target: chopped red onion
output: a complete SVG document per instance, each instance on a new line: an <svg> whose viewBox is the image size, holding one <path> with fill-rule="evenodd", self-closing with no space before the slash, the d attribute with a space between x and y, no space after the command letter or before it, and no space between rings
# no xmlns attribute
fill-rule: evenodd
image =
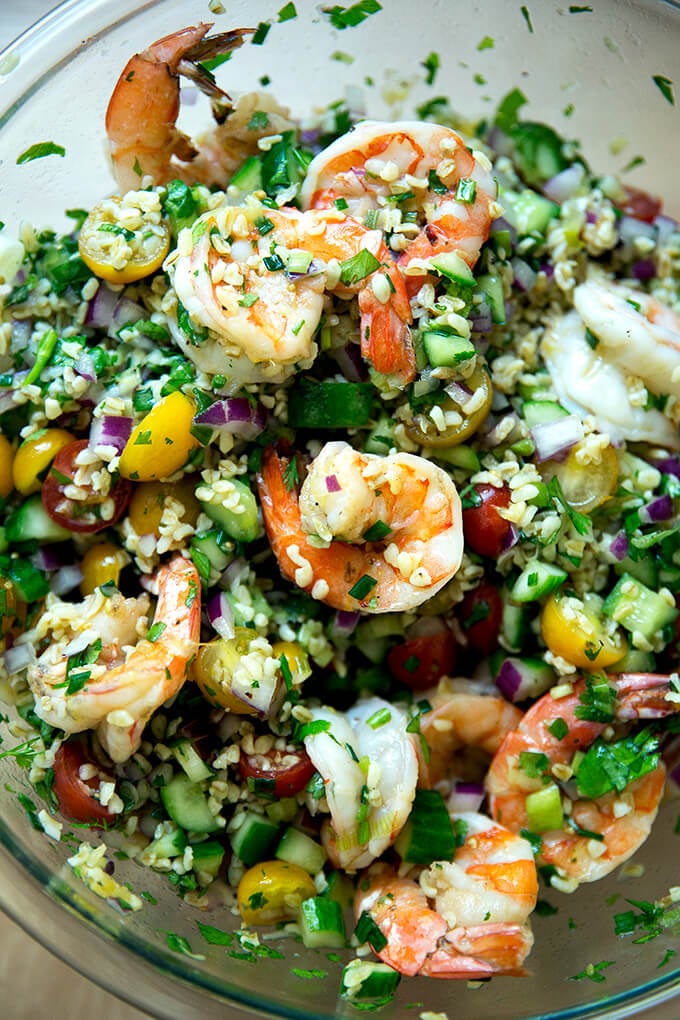
<svg viewBox="0 0 680 1020"><path fill-rule="evenodd" d="M263 405L257 403L253 405L247 398L239 397L230 397L215 402L204 411L195 416L193 420L196 425L206 425L225 433L235 435L245 440L253 440L265 430L267 422L267 413Z"/></svg>
<svg viewBox="0 0 680 1020"><path fill-rule="evenodd" d="M366 366L362 359L359 345L352 343L346 345L332 350L328 352L336 362L343 376L350 382L363 382L367 377L367 373Z"/></svg>
<svg viewBox="0 0 680 1020"><path fill-rule="evenodd" d="M89 352L83 351L76 360L74 366L76 372L81 376L89 381L93 382L97 380L96 370L93 357Z"/></svg>
<svg viewBox="0 0 680 1020"><path fill-rule="evenodd" d="M506 658L503 662L495 679L496 685L503 696L509 701L514 702L522 683L522 674L515 664L515 660L511 658Z"/></svg>
<svg viewBox="0 0 680 1020"><path fill-rule="evenodd" d="M485 298L478 303L472 306L470 313L471 328L473 332L485 333L490 332L493 328L493 322L489 305Z"/></svg>
<svg viewBox="0 0 680 1020"><path fill-rule="evenodd" d="M664 214L660 214L654 219L653 223L657 231L657 243L660 245L665 243L679 227L678 221Z"/></svg>
<svg viewBox="0 0 680 1020"><path fill-rule="evenodd" d="M492 222L491 229L491 233L504 230L508 232L510 236L510 240L513 247L517 244L518 236L515 226L508 221L505 217L502 216L497 218Z"/></svg>
<svg viewBox="0 0 680 1020"><path fill-rule="evenodd" d="M55 572L50 582L50 589L55 595L60 596L72 591L81 583L83 576L80 566L76 565L68 565L60 568Z"/></svg>
<svg viewBox="0 0 680 1020"><path fill-rule="evenodd" d="M112 322L113 331L110 330L110 335L115 335L121 328L135 323L148 317L145 309L128 298L121 296L115 307Z"/></svg>
<svg viewBox="0 0 680 1020"><path fill-rule="evenodd" d="M112 321L115 307L119 298L119 294L113 291L105 283L100 283L97 291L88 306L88 310L86 315L85 324L100 328L109 327Z"/></svg>
<svg viewBox="0 0 680 1020"><path fill-rule="evenodd" d="M503 132L501 128L495 125L490 130L487 137L487 143L498 155L511 156L514 149L514 143L510 136Z"/></svg>
<svg viewBox="0 0 680 1020"><path fill-rule="evenodd" d="M519 541L520 533L518 527L513 523L511 522L503 540L501 548L503 552L507 551L515 546Z"/></svg>
<svg viewBox="0 0 680 1020"><path fill-rule="evenodd" d="M28 642L24 644L16 644L6 650L3 656L4 665L6 670L9 675L13 675L32 665L36 662L36 653L33 645Z"/></svg>
<svg viewBox="0 0 680 1020"><path fill-rule="evenodd" d="M627 215L623 215L618 222L618 231L620 240L625 243L631 243L640 237L644 237L656 243L657 232L654 226L649 223Z"/></svg>
<svg viewBox="0 0 680 1020"><path fill-rule="evenodd" d="M235 635L234 614L226 592L219 591L206 603L206 611L211 624L219 636L226 640L232 639Z"/></svg>
<svg viewBox="0 0 680 1020"><path fill-rule="evenodd" d="M332 474L326 476L325 480L326 488L329 493L337 492L341 491L342 487L339 482L336 475Z"/></svg>
<svg viewBox="0 0 680 1020"><path fill-rule="evenodd" d="M520 291L527 293L531 292L535 285L537 277L536 271L525 261L518 257L513 257L511 263L514 275L514 281Z"/></svg>
<svg viewBox="0 0 680 1020"><path fill-rule="evenodd" d="M359 621L361 613L357 611L348 611L338 610L335 615L332 625L332 631L334 635L349 637L354 631Z"/></svg>
<svg viewBox="0 0 680 1020"><path fill-rule="evenodd" d="M450 794L447 800L447 807L450 813L457 814L467 812L478 812L484 799L485 793L484 786L480 783L456 781L453 786Z"/></svg>
<svg viewBox="0 0 680 1020"><path fill-rule="evenodd" d="M653 259L640 259L632 265L632 275L640 282L645 282L654 278L657 274L656 265Z"/></svg>
<svg viewBox="0 0 680 1020"><path fill-rule="evenodd" d="M640 520L644 523L655 523L668 520L672 517L674 512L673 501L670 495L665 494L658 497L639 510Z"/></svg>
<svg viewBox="0 0 680 1020"><path fill-rule="evenodd" d="M625 531L619 531L614 537L609 547L611 554L619 561L625 560L629 553L629 541Z"/></svg>
<svg viewBox="0 0 680 1020"><path fill-rule="evenodd" d="M493 449L508 440L515 428L519 422L519 416L514 412L499 416L492 414L488 415L480 434L481 445L486 449ZM513 425L512 429L508 429L506 422L512 420Z"/></svg>
<svg viewBox="0 0 680 1020"><path fill-rule="evenodd" d="M48 573L53 572L65 565L64 558L64 551L62 548L48 545L40 548L32 555L31 561L36 568Z"/></svg>
<svg viewBox="0 0 680 1020"><path fill-rule="evenodd" d="M580 164L573 164L549 179L543 186L543 194L554 202L560 204L578 194L584 179L584 167Z"/></svg>
<svg viewBox="0 0 680 1020"><path fill-rule="evenodd" d="M33 330L33 319L12 319L12 330L10 344L11 351L18 350L22 350L29 344Z"/></svg>
<svg viewBox="0 0 680 1020"><path fill-rule="evenodd" d="M570 415L551 421L535 425L529 430L535 445L535 454L537 462L541 463L548 460L564 457L573 446L583 438L583 427L579 418L575 415Z"/></svg>
<svg viewBox="0 0 680 1020"><path fill-rule="evenodd" d="M132 432L133 424L133 419L128 416L104 415L100 418L92 418L90 430L89 445L92 450L99 446L113 446L118 454L122 452Z"/></svg>
<svg viewBox="0 0 680 1020"><path fill-rule="evenodd" d="M472 396L472 392L467 386L456 381L450 381L444 388L448 396L457 404L461 407L467 403Z"/></svg>
<svg viewBox="0 0 680 1020"><path fill-rule="evenodd" d="M496 686L503 696L512 703L522 702L530 698L537 698L546 692L555 682L555 673L540 660L530 660L512 656L505 659L502 663L495 679Z"/></svg>

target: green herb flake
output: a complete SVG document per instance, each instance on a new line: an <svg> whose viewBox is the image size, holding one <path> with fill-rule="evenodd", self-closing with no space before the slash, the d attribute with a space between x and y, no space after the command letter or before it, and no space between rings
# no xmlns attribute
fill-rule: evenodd
<svg viewBox="0 0 680 1020"><path fill-rule="evenodd" d="M288 660L285 654L282 654L279 659L280 666L285 685L287 690L292 690L293 682L292 674Z"/></svg>
<svg viewBox="0 0 680 1020"><path fill-rule="evenodd" d="M589 964L579 973L568 978L568 980L578 981L588 979L594 982L600 983L606 980L605 975L601 972L614 964L614 961L601 961L594 964Z"/></svg>
<svg viewBox="0 0 680 1020"><path fill-rule="evenodd" d="M567 501L557 476L553 476L550 480L547 487L548 493L552 498L564 512L577 533L582 536L589 535L591 528L590 520L588 516L573 509Z"/></svg>
<svg viewBox="0 0 680 1020"><path fill-rule="evenodd" d="M551 723L546 725L547 729L556 740L563 740L569 732L569 726L563 718L559 717Z"/></svg>
<svg viewBox="0 0 680 1020"><path fill-rule="evenodd" d="M520 751L519 756L519 768L530 778L541 778L548 771L550 763L549 758L543 752Z"/></svg>
<svg viewBox="0 0 680 1020"><path fill-rule="evenodd" d="M657 970L665 966L669 963L672 958L676 956L676 951L670 948L666 950L666 951L661 961L658 965Z"/></svg>
<svg viewBox="0 0 680 1020"><path fill-rule="evenodd" d="M478 51L482 51L494 48L495 44L495 40L491 36L487 35L481 39L476 48Z"/></svg>
<svg viewBox="0 0 680 1020"><path fill-rule="evenodd" d="M253 36L251 41L253 45L262 45L264 42L271 28L271 24L267 22L260 22Z"/></svg>
<svg viewBox="0 0 680 1020"><path fill-rule="evenodd" d="M378 520L365 531L362 537L367 542L378 542L385 538L391 532L391 528L386 523L381 520Z"/></svg>
<svg viewBox="0 0 680 1020"><path fill-rule="evenodd" d="M253 306L259 299L258 295L250 293L245 293L243 298L239 300L238 304L242 307L249 308Z"/></svg>
<svg viewBox="0 0 680 1020"><path fill-rule="evenodd" d="M363 22L369 17L382 10L381 4L376 0L358 0L358 2L348 7L338 5L328 8L323 8L323 13L327 15L332 26L339 30L355 27Z"/></svg>
<svg viewBox="0 0 680 1020"><path fill-rule="evenodd" d="M675 103L672 80L662 75L653 75L652 80L666 100L672 105L675 105Z"/></svg>
<svg viewBox="0 0 680 1020"><path fill-rule="evenodd" d="M553 916L557 914L559 909L549 902L542 899L538 899L535 908L535 913L539 916Z"/></svg>
<svg viewBox="0 0 680 1020"><path fill-rule="evenodd" d="M147 640L153 643L157 641L159 637L163 634L167 626L163 621L156 621L149 629L147 633Z"/></svg>
<svg viewBox="0 0 680 1020"><path fill-rule="evenodd" d="M575 712L576 718L586 721L607 723L613 721L616 695L615 689L609 685L606 675L602 674L594 674L585 678L585 688L578 699L580 703Z"/></svg>
<svg viewBox="0 0 680 1020"><path fill-rule="evenodd" d="M294 976L304 980L322 979L327 977L327 972L320 969L291 968L290 973Z"/></svg>
<svg viewBox="0 0 680 1020"><path fill-rule="evenodd" d="M299 483L300 480L298 471L297 458L293 457L286 466L283 472L283 479L286 490L289 492L295 489Z"/></svg>
<svg viewBox="0 0 680 1020"><path fill-rule="evenodd" d="M34 748L33 745L39 738L36 736L25 741L13 747L0 752L0 760L13 757L19 766L24 769L30 767L35 756L39 753L41 753L39 748Z"/></svg>
<svg viewBox="0 0 680 1020"><path fill-rule="evenodd" d="M390 722L392 717L391 712L386 707L378 710L369 717L365 722L373 729L377 729Z"/></svg>
<svg viewBox="0 0 680 1020"><path fill-rule="evenodd" d="M352 286L363 280L374 272L379 269L381 264L374 254L366 249L361 249L357 254L346 260L340 262L340 281L346 286Z"/></svg>
<svg viewBox="0 0 680 1020"><path fill-rule="evenodd" d="M461 178L458 182L455 195L456 200L466 204L474 203L476 196L476 182L470 178Z"/></svg>
<svg viewBox="0 0 680 1020"><path fill-rule="evenodd" d="M192 950L189 942L185 937L172 932L166 932L166 937L168 948L174 952L179 954L184 955L196 960L204 960L206 957L200 954L195 954Z"/></svg>
<svg viewBox="0 0 680 1020"><path fill-rule="evenodd" d="M525 5L520 6L520 11L529 31L532 35L534 31L530 13L528 9Z"/></svg>
<svg viewBox="0 0 680 1020"><path fill-rule="evenodd" d="M592 5L570 5L568 9L570 14L592 12L593 10Z"/></svg>
<svg viewBox="0 0 680 1020"><path fill-rule="evenodd" d="M576 784L581 795L595 800L613 790L621 792L633 781L656 769L659 763L660 734L652 732L651 726L619 740L608 743L599 738L588 748L575 773Z"/></svg>
<svg viewBox="0 0 680 1020"><path fill-rule="evenodd" d="M53 142L41 142L32 145L17 157L16 164L21 165L42 158L52 155L65 156L65 148Z"/></svg>
<svg viewBox="0 0 680 1020"><path fill-rule="evenodd" d="M348 590L348 595L358 601L363 600L377 584L377 580L369 575L365 574Z"/></svg>
<svg viewBox="0 0 680 1020"><path fill-rule="evenodd" d="M278 13L278 22L281 23L297 18L297 11L294 2L289 2L280 9Z"/></svg>
<svg viewBox="0 0 680 1020"><path fill-rule="evenodd" d="M355 927L354 933L360 944L369 944L376 952L380 952L387 944L387 939L378 926L372 917L367 911L363 911L360 916Z"/></svg>
<svg viewBox="0 0 680 1020"><path fill-rule="evenodd" d="M433 85L437 72L440 67L440 59L439 54L433 51L421 63L426 72L426 85Z"/></svg>

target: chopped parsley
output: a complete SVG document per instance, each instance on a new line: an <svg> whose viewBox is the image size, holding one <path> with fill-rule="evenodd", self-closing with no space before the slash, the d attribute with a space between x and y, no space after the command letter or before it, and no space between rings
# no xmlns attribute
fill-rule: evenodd
<svg viewBox="0 0 680 1020"><path fill-rule="evenodd" d="M381 264L374 254L366 249L362 249L347 260L340 262L340 281L346 286L352 286L363 280L374 272L379 269Z"/></svg>
<svg viewBox="0 0 680 1020"><path fill-rule="evenodd" d="M327 15L332 26L339 30L355 27L372 15L382 10L381 4L376 0L360 0L347 8L338 5L328 8L323 8L323 13Z"/></svg>
<svg viewBox="0 0 680 1020"><path fill-rule="evenodd" d="M604 982L606 979L602 971L614 964L614 961L608 961L604 960L594 964L589 964L579 973L568 978L568 980L578 981L586 979L599 983Z"/></svg>
<svg viewBox="0 0 680 1020"><path fill-rule="evenodd" d="M52 685L56 688L64 688L67 696L77 693L85 687L91 676L92 671L81 667L94 664L97 660L102 649L102 639L98 639L83 650L68 657L66 665L66 672L64 681L58 684Z"/></svg>
<svg viewBox="0 0 680 1020"><path fill-rule="evenodd" d="M300 481L297 462L297 458L293 457L286 466L283 472L283 480L287 491L291 491L296 488Z"/></svg>
<svg viewBox="0 0 680 1020"><path fill-rule="evenodd" d="M289 2L280 9L278 13L278 22L281 23L297 18L297 11L294 2Z"/></svg>
<svg viewBox="0 0 680 1020"><path fill-rule="evenodd" d="M433 84L438 70L440 66L440 59L439 54L433 51L423 60L421 66L425 67L426 75L426 82L429 86Z"/></svg>
<svg viewBox="0 0 680 1020"><path fill-rule="evenodd" d="M33 144L17 157L16 164L21 165L42 158L52 155L65 156L65 148L53 142L47 141Z"/></svg>
<svg viewBox="0 0 680 1020"><path fill-rule="evenodd" d="M530 13L528 9L525 5L520 6L520 11L529 31L532 35L534 31Z"/></svg>
<svg viewBox="0 0 680 1020"><path fill-rule="evenodd" d="M666 100L672 105L675 105L675 103L672 80L662 75L653 75L652 80Z"/></svg>
<svg viewBox="0 0 680 1020"><path fill-rule="evenodd" d="M185 937L172 932L166 932L166 938L168 947L174 952L184 955L196 960L205 960L204 956L200 954L195 954L192 950L189 942Z"/></svg>

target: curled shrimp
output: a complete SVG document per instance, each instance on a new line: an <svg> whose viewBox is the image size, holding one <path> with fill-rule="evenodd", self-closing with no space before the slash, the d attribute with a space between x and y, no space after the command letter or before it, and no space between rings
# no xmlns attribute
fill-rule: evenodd
<svg viewBox="0 0 680 1020"><path fill-rule="evenodd" d="M488 237L498 189L488 160L481 152L471 152L461 137L451 129L433 123L410 121L388 123L364 121L323 150L311 161L301 192L301 200L305 208L325 208L342 198L347 202L350 215L362 220L369 209L379 209L378 223L391 233L390 245L401 252L399 263L408 274L425 275L431 258L444 252L456 251L471 268L477 261L482 246ZM420 221L414 224L405 214L416 211Z"/></svg>
<svg viewBox="0 0 680 1020"><path fill-rule="evenodd" d="M437 593L456 573L463 557L463 536L460 499L453 482L445 471L424 458L402 452L384 457L362 453L343 442L327 443L310 465L299 494L294 486L287 485L291 461L270 448L265 453L257 483L265 526L271 547L285 577L320 600L337 609L382 613L414 609ZM375 526L383 537L366 537Z"/></svg>
<svg viewBox="0 0 680 1020"><path fill-rule="evenodd" d="M327 290L346 299L358 293L361 316L360 330L362 354L380 371L407 382L415 375L415 356L408 326L412 316L403 278L386 248L381 231L370 230L338 210L316 210L304 213L294 209L272 210L254 202L244 207L223 205L205 214L180 236L177 250L166 261L177 296L199 328L208 328L214 340L192 345L185 336L182 344L188 356L206 371L225 372L225 357L244 355L252 364L268 366L274 374L301 364L310 365L317 351L313 338L320 321ZM352 273L350 260L360 258L368 256L367 267ZM309 267L300 272L293 267L302 265Z"/></svg>
<svg viewBox="0 0 680 1020"><path fill-rule="evenodd" d="M445 779L455 765L455 753L461 749L478 749L487 755L494 755L509 732L517 728L524 713L498 694L482 693L465 680L443 678L435 690L427 693L426 698L432 708L420 716L420 730L429 750L429 761L421 760L421 780L425 786L433 786Z"/></svg>
<svg viewBox="0 0 680 1020"><path fill-rule="evenodd" d="M217 86L212 76L201 66L200 62L240 47L252 29L238 29L208 37L212 24L198 24L168 35L151 44L147 49L132 56L121 73L108 104L105 123L116 179L122 191L138 188L143 175L150 175L155 184L163 184L174 178L183 176L181 164L191 163L198 152L189 139L175 127L180 107L179 75L190 78L211 100L216 120L223 120L231 108L229 96ZM189 171L190 183L196 183L196 174Z"/></svg>
<svg viewBox="0 0 680 1020"><path fill-rule="evenodd" d="M336 866L352 872L366 867L392 845L407 820L415 794L418 770L414 739L407 731L408 717L398 706L374 697L359 702L344 714L324 706L310 708L315 731L304 738L305 748L316 769L322 776L331 820L322 827L322 838L330 858Z"/></svg>
<svg viewBox="0 0 680 1020"><path fill-rule="evenodd" d="M593 800L578 794L578 769L575 790L569 785L575 753L585 751L600 737L612 733L607 723L591 721L584 706L588 699L588 688L585 680L579 679L564 697L554 697L549 691L528 710L517 728L506 737L491 764L487 777L487 788L492 816L516 832L531 828L526 807L526 796L542 788L545 778L522 765L521 754L544 756L552 777L567 784L561 791L566 820L562 829L540 833L540 863L556 867L558 878L568 883L557 887L571 889L579 883L598 880L629 858L647 838L657 813L663 792L666 770L661 760L652 770L628 783L622 791L614 789ZM678 711L678 705L668 697L672 692L668 677L646 674L621 674L608 680L613 700L613 719L625 722L663 717Z"/></svg>
<svg viewBox="0 0 680 1020"><path fill-rule="evenodd" d="M562 403L577 414L594 414L599 427L615 440L645 441L680 450L677 425L658 409L649 407L645 387L655 394L680 398L680 317L649 295L625 286L591 280L574 288L574 309L553 321L542 341L542 354L551 373L555 389Z"/></svg>
<svg viewBox="0 0 680 1020"><path fill-rule="evenodd" d="M377 954L381 960L403 974L453 979L481 979L497 974L516 975L524 973L522 966L533 945L533 937L528 919L537 902L537 876L531 847L527 841L483 815L471 812L452 816L464 838L451 861L437 861L420 873L419 880L398 876L390 865L379 864L370 869L355 898L356 916L368 912L388 942Z"/></svg>
<svg viewBox="0 0 680 1020"><path fill-rule="evenodd" d="M53 605L39 625L38 635L47 630L70 636L68 641L54 639L27 676L34 696L36 714L48 723L70 734L94 728L103 746L114 762L124 762L139 748L146 723L154 711L180 689L186 678L188 666L198 649L200 622L200 579L194 565L179 555L157 570L155 577L159 593L153 620L146 638L139 640L139 626L144 620L149 598L125 599L117 593L106 599L99 591L87 596L80 607L62 603Z"/></svg>

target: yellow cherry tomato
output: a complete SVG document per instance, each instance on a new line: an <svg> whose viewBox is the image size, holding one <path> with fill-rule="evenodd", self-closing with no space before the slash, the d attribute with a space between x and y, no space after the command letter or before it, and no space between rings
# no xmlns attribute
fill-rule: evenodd
<svg viewBox="0 0 680 1020"><path fill-rule="evenodd" d="M295 920L298 916L301 902L315 896L317 891L312 877L298 865L276 860L258 863L245 872L239 884L237 894L238 907L244 924L271 925L287 920Z"/></svg>
<svg viewBox="0 0 680 1020"><path fill-rule="evenodd" d="M299 686L311 675L312 671L307 654L298 642L280 641L272 644L272 654L281 661L281 668L284 682ZM286 676L286 668L291 676Z"/></svg>
<svg viewBox="0 0 680 1020"><path fill-rule="evenodd" d="M234 671L241 658L248 653L251 640L258 634L250 628L237 627L233 638L228 640L219 638L201 646L191 669L191 674L205 698L210 704L224 708L237 715L257 715L258 713L249 703L232 692L232 683Z"/></svg>
<svg viewBox="0 0 680 1020"><path fill-rule="evenodd" d="M39 491L41 487L41 477L60 450L74 441L75 437L68 431L58 428L47 428L37 432L21 443L16 452L12 465L12 474L14 486L21 494L26 495Z"/></svg>
<svg viewBox="0 0 680 1020"><path fill-rule="evenodd" d="M583 444L578 444L573 447L564 461L549 461L541 465L541 473L547 482L554 476L558 478L565 498L570 507L578 512L587 513L606 502L617 489L619 470L619 463L615 450L610 446L604 448L598 461L594 463L582 463L578 456Z"/></svg>
<svg viewBox="0 0 680 1020"><path fill-rule="evenodd" d="M582 599L556 591L548 598L541 615L541 630L544 641L552 653L563 658L578 668L593 672L608 667L620 660L627 653L627 645L619 630L609 634L601 611L602 601L597 595L589 594Z"/></svg>
<svg viewBox="0 0 680 1020"><path fill-rule="evenodd" d="M426 408L414 415L413 419L404 426L406 434L414 443L434 448L446 448L456 446L464 442L478 430L490 411L493 393L490 377L486 367L478 366L464 385L471 391L470 400L476 396L472 411L467 412L449 396L445 395L442 400L437 402L442 412L451 414L452 421L441 431Z"/></svg>
<svg viewBox="0 0 680 1020"><path fill-rule="evenodd" d="M175 391L162 398L159 402L134 429L120 457L119 470L122 477L137 481L146 482L168 477L185 465L192 450L200 445L191 433L192 421L196 411L192 400L179 391Z"/></svg>
<svg viewBox="0 0 680 1020"><path fill-rule="evenodd" d="M113 196L94 206L82 225L78 241L79 255L96 276L114 284L128 284L154 273L161 266L170 246L170 230L166 222L159 219L158 210L148 213L138 207L131 195L122 197Z"/></svg>
<svg viewBox="0 0 680 1020"><path fill-rule="evenodd" d="M0 434L0 498L6 499L14 489L13 471L14 449L10 441L4 435Z"/></svg>
<svg viewBox="0 0 680 1020"><path fill-rule="evenodd" d="M91 546L84 555L81 566L83 577L80 585L81 593L85 595L93 593L97 588L109 582L113 582L118 587L121 569L125 562L125 556L122 550L108 541L104 541Z"/></svg>
<svg viewBox="0 0 680 1020"><path fill-rule="evenodd" d="M183 520L195 526L200 510L200 506L194 494L197 481L194 476L188 476L176 483L144 482L135 486L128 509L128 518L137 535L150 534L159 535L160 523L166 502L171 498L182 504L184 508Z"/></svg>

